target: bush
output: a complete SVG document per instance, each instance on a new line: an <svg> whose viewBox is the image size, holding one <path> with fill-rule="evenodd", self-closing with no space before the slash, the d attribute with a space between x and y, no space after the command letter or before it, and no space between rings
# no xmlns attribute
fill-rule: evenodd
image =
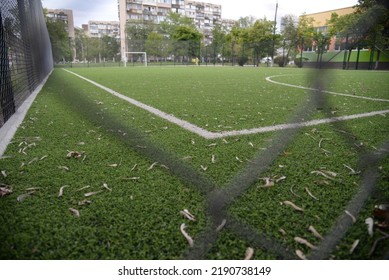
<svg viewBox="0 0 389 280"><path fill-rule="evenodd" d="M279 65L279 67L283 67L287 65L289 63L290 59L287 57L284 58L283 56L278 56L274 58L274 63ZM284 61L285 59L285 63Z"/></svg>
<svg viewBox="0 0 389 280"><path fill-rule="evenodd" d="M238 61L238 65L240 66L244 66L248 60L249 59L245 56L243 56L239 58Z"/></svg>
<svg viewBox="0 0 389 280"><path fill-rule="evenodd" d="M309 59L305 57L304 58L303 56L301 61L301 57L296 57L294 61L295 65L299 67L300 68L302 68L304 62L308 61Z"/></svg>

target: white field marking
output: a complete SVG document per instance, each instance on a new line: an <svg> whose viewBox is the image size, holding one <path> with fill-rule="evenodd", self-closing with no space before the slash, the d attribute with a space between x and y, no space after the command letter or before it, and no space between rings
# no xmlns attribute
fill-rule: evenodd
<svg viewBox="0 0 389 280"><path fill-rule="evenodd" d="M299 123L295 123L283 124L271 126L249 129L242 130L236 131L229 131L214 133L213 137L216 138L228 137L242 135L256 134L276 131L288 129L292 129L313 126L343 121L356 119L370 117L378 115L382 115L389 114L389 110L384 110L382 111L378 111L366 113L350 115L348 116L337 117L324 119L313 120Z"/></svg>
<svg viewBox="0 0 389 280"><path fill-rule="evenodd" d="M157 116L177 125L204 138L209 139L213 138L213 133L192 124L186 121L179 119L172 115L166 113L148 105L147 105L129 97L123 95L94 81L93 81L66 69L62 69L67 72L72 74L100 88L115 96L120 98L130 103L151 113Z"/></svg>
<svg viewBox="0 0 389 280"><path fill-rule="evenodd" d="M123 95L98 83L63 68L67 72L76 76L126 101L151 113L155 115L179 126L184 129L194 133L206 139L215 139L235 136L255 134L271 132L287 129L292 129L312 126L356 119L389 114L389 110L377 111L367 113L357 114L346 116L315 120L298 123L281 124L272 126L262 127L250 129L238 130L219 132L211 132L168 114L150 106L142 103L136 100ZM268 80L269 76L266 80L276 83L289 86L289 85ZM304 89L309 89L307 88L296 86L292 86ZM310 89L314 90L318 89Z"/></svg>
<svg viewBox="0 0 389 280"><path fill-rule="evenodd" d="M322 92L334 95L344 96L354 98L369 100L373 101L384 102L389 102L389 99L385 99L375 98L360 96L349 94L339 93L323 90L301 86L284 83L271 80L275 77L288 76L293 76L289 74L285 74L283 75L278 75L266 77L266 80L269 82L285 86L308 90Z"/></svg>

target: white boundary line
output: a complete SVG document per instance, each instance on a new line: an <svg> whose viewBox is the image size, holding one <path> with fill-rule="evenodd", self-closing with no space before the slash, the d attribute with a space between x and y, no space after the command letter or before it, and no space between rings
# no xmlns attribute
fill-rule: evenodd
<svg viewBox="0 0 389 280"><path fill-rule="evenodd" d="M157 116L177 125L184 129L196 134L206 139L216 139L226 137L245 135L255 134L278 131L281 130L313 126L349 120L364 118L379 115L384 115L389 114L389 110L376 111L367 113L356 114L347 116L338 117L314 120L298 123L283 124L271 126L240 130L217 132L211 132L185 121L168 114L155 108L123 95L92 80L86 78L80 75L66 69L63 70L84 80L106 91L111 94L124 100ZM277 76L274 76L266 78L267 81L282 85L311 90L318 91L318 89L308 88L299 86L295 86L273 81L269 79ZM351 95L328 92L327 93L339 95L344 95L350 97L367 99L377 101L383 101L388 102L389 100L381 99L376 99L365 97L366 98Z"/></svg>
<svg viewBox="0 0 389 280"><path fill-rule="evenodd" d="M93 81L66 69L62 69L67 72L72 74L94 85L106 91L111 94L124 100L155 115L177 125L185 129L203 137L208 139L213 138L212 135L213 133L203 129L190 123L175 117L148 105L147 105L129 97L123 95L94 81Z"/></svg>
<svg viewBox="0 0 389 280"><path fill-rule="evenodd" d="M287 129L292 129L312 126L316 126L316 125L332 123L342 121L357 119L361 118L372 117L372 116L389 114L389 110L379 111L371 112L367 113L357 114L346 116L315 120L298 123L283 124L271 126L257 128L235 131L229 131L217 133L213 133L218 137L213 137L215 138L229 137L233 136L255 134L261 133L272 132Z"/></svg>
<svg viewBox="0 0 389 280"><path fill-rule="evenodd" d="M290 74L286 74L282 75L278 75L270 76L266 78L267 81L272 83L295 88L308 90L322 92L334 95L343 96L354 98L369 100L373 101L384 102L389 102L389 99L384 99L367 97L354 95L348 94L339 93L328 91L312 88L302 86L294 85L289 84L280 82L273 81L272 78L276 77L287 76L293 76Z"/></svg>

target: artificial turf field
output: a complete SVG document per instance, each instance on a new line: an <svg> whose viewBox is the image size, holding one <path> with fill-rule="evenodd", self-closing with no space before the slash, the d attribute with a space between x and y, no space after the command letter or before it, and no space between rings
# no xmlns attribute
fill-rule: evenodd
<svg viewBox="0 0 389 280"><path fill-rule="evenodd" d="M300 69L217 67L82 68L69 70L115 91L218 136L208 139L119 98L62 69L56 69L37 98L0 162L1 183L12 188L12 194L0 198L2 237L0 243L0 259L243 259L248 246L254 249L253 259L295 259L303 254L308 258L341 259L382 259L388 254L389 240L384 240L372 251L375 240L383 236L377 228L369 236L365 219L373 216L374 204L389 203L388 119L389 101L389 73L368 71L320 71ZM373 115L343 121L246 134L241 132L257 128L359 115L373 112ZM184 222L187 226L184 230L194 241L192 248L179 229ZM179 212L187 209L196 217L194 222ZM329 93L290 86L318 88ZM323 240L312 233L312 227L323 236ZM299 237L307 240L311 245L301 244ZM351 254L350 249L357 239L358 244ZM243 133L229 136L231 130Z"/></svg>

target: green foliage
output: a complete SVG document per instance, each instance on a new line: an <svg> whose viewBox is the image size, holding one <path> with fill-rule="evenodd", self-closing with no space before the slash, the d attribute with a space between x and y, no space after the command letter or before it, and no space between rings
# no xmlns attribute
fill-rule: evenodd
<svg viewBox="0 0 389 280"><path fill-rule="evenodd" d="M148 36L145 46L147 52L149 56L162 57L166 57L168 54L170 47L171 47L168 41L164 40L164 36L156 32L151 32Z"/></svg>
<svg viewBox="0 0 389 280"><path fill-rule="evenodd" d="M196 29L192 19L190 18L177 13L171 12L170 11L167 17L166 17L164 21L161 22L160 26L162 34L166 35L170 38L177 37L177 30L181 27L187 27L191 29Z"/></svg>
<svg viewBox="0 0 389 280"><path fill-rule="evenodd" d="M129 50L132 51L143 51L147 48L146 47L145 45L149 35L153 32L157 31L158 29L157 25L151 22L145 21L138 21L132 20L134 21L128 21L126 26L127 30L127 38L129 45Z"/></svg>
<svg viewBox="0 0 389 280"><path fill-rule="evenodd" d="M113 58L116 58L120 50L120 46L118 40L113 37L108 36L104 36L100 39L101 41L101 55L102 57L107 59L108 60L113 60Z"/></svg>
<svg viewBox="0 0 389 280"><path fill-rule="evenodd" d="M233 47L236 51L238 55L238 64L242 66L247 62L247 53L254 52L254 64L258 64L261 58L265 56L270 56L273 52L273 43L275 47L280 39L279 35L273 35L274 22L265 19L254 20L254 18L248 17L239 19L233 27L230 33L226 36L227 40Z"/></svg>
<svg viewBox="0 0 389 280"><path fill-rule="evenodd" d="M53 59L55 62L66 61L72 61L71 48L71 44L72 44L71 40L68 36L66 29L65 23L59 19L58 21L50 19L46 17L46 23L51 43L53 55Z"/></svg>
<svg viewBox="0 0 389 280"><path fill-rule="evenodd" d="M354 13L342 16L338 16L336 13L332 14L331 18L328 22L330 33L332 35L340 35L344 37L349 36L349 48L351 49L357 45L363 45L366 47L372 47L377 46L382 49L385 49L389 43L389 21L387 20L389 16L389 11L384 5L384 1L366 1L360 0L356 10Z"/></svg>

